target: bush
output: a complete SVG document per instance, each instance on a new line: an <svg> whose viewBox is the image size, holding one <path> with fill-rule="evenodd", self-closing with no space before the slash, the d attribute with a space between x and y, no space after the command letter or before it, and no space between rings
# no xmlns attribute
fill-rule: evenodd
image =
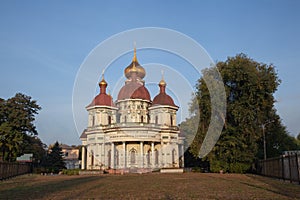
<svg viewBox="0 0 300 200"><path fill-rule="evenodd" d="M79 173L80 169L63 169L62 172L62 174L67 175L79 175Z"/></svg>

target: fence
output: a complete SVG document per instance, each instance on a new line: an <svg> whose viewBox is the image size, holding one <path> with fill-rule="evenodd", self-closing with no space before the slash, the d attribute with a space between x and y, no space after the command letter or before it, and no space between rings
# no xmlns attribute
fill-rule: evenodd
<svg viewBox="0 0 300 200"><path fill-rule="evenodd" d="M30 163L14 163L4 162L0 162L0 180L2 180L19 175L25 174L31 172L31 168Z"/></svg>
<svg viewBox="0 0 300 200"><path fill-rule="evenodd" d="M289 180L291 182L296 182L300 184L300 155L298 154L288 154L290 155L285 155L275 158L271 158L266 160L262 160L258 161L257 168L257 173L263 175L267 176L281 179L285 180Z"/></svg>

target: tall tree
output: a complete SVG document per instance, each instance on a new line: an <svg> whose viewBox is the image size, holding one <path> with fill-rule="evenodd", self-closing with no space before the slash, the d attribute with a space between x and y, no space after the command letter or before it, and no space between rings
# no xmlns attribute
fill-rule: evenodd
<svg viewBox="0 0 300 200"><path fill-rule="evenodd" d="M57 173L61 170L66 168L65 165L63 158L63 153L61 148L58 142L56 142L50 149L50 153L48 155L48 167L52 173Z"/></svg>
<svg viewBox="0 0 300 200"><path fill-rule="evenodd" d="M31 99L31 97L20 93L17 93L15 96L6 100L0 98L0 147L2 155L2 159L8 161L12 161L22 152L22 148L24 144L24 141L27 135L37 135L36 128L34 124L35 116L41 108L36 102L36 101Z"/></svg>
<svg viewBox="0 0 300 200"><path fill-rule="evenodd" d="M269 156L274 155L286 148L288 148L282 144L286 144L289 137L276 112L274 105L275 100L273 95L280 83L276 72L274 66L256 62L242 53L234 57L230 57L224 62L218 62L217 67L222 77L226 93L227 109L226 116L221 116L225 123L222 133L216 145L207 157L210 162L211 170L214 171L224 170L230 172L244 172L248 170L255 159L259 158L263 158L261 154L263 147L263 139L262 126L265 126L265 131ZM210 93L203 78L200 78L196 86L196 95L191 104L192 109L198 106L199 110L199 121L197 133L191 146L191 152L196 156L198 156L199 149L202 144L210 123L211 111ZM203 74L209 74L211 69L204 69ZM189 119L183 124L185 125L192 122L186 122L194 119ZM280 136L285 142L279 141ZM275 148L276 153L272 152Z"/></svg>

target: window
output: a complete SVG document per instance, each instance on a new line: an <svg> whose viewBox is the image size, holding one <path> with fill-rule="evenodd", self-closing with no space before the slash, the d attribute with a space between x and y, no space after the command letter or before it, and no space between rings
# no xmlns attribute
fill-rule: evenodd
<svg viewBox="0 0 300 200"><path fill-rule="evenodd" d="M117 117L117 123L120 123L120 118L121 116L118 112Z"/></svg>
<svg viewBox="0 0 300 200"><path fill-rule="evenodd" d="M172 152L172 164L175 164L175 149L173 149Z"/></svg>
<svg viewBox="0 0 300 200"><path fill-rule="evenodd" d="M108 116L108 124L111 124L111 116Z"/></svg>
<svg viewBox="0 0 300 200"><path fill-rule="evenodd" d="M174 116L170 115L170 125L173 126L173 117Z"/></svg>
<svg viewBox="0 0 300 200"><path fill-rule="evenodd" d="M92 119L92 126L96 125L95 124L95 116L93 114Z"/></svg>
<svg viewBox="0 0 300 200"><path fill-rule="evenodd" d="M115 162L116 166L119 166L119 152L117 149L115 152Z"/></svg>
<svg viewBox="0 0 300 200"><path fill-rule="evenodd" d="M158 158L159 154L157 149L155 149L155 165L158 165Z"/></svg>
<svg viewBox="0 0 300 200"><path fill-rule="evenodd" d="M151 150L148 150L147 155L147 165L150 166L151 154Z"/></svg>
<svg viewBox="0 0 300 200"><path fill-rule="evenodd" d="M94 166L94 153L95 152L91 151L91 158L92 156L91 161L91 166Z"/></svg>
<svg viewBox="0 0 300 200"><path fill-rule="evenodd" d="M145 122L144 121L144 117L142 115L141 117L141 123Z"/></svg>
<svg viewBox="0 0 300 200"><path fill-rule="evenodd" d="M136 150L135 149L131 149L130 154L130 162L131 164L135 164L136 162Z"/></svg>
<svg viewBox="0 0 300 200"><path fill-rule="evenodd" d="M156 116L155 119L155 124L158 124L158 116Z"/></svg>
<svg viewBox="0 0 300 200"><path fill-rule="evenodd" d="M111 150L109 150L107 155L108 157L108 166L111 167Z"/></svg>

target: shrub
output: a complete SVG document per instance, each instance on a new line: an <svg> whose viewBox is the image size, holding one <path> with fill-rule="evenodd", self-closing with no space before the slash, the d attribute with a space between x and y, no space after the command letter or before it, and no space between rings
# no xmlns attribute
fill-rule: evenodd
<svg viewBox="0 0 300 200"><path fill-rule="evenodd" d="M80 169L63 169L62 172L62 174L67 175L79 175L79 173Z"/></svg>

